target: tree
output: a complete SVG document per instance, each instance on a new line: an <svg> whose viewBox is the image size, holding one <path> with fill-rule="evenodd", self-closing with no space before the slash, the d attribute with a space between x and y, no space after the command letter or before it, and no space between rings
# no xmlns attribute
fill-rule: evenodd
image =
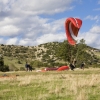
<svg viewBox="0 0 100 100"><path fill-rule="evenodd" d="M65 40L64 42L60 43L60 44L56 51L57 51L56 54L57 57L65 61L66 63L66 61L69 62L70 62L72 58L74 58L77 51L77 48L69 44L68 41Z"/></svg>
<svg viewBox="0 0 100 100"><path fill-rule="evenodd" d="M43 65L43 63L42 62L38 60L33 60L35 61L31 61L30 64L32 67L42 67Z"/></svg>
<svg viewBox="0 0 100 100"><path fill-rule="evenodd" d="M4 59L2 55L0 55L0 71L6 72L4 71L9 71L9 66L5 65L4 64Z"/></svg>
<svg viewBox="0 0 100 100"><path fill-rule="evenodd" d="M85 40L83 39L81 39L79 43L74 46L73 46L69 44L68 45L68 41L65 41L61 43L60 44L56 51L57 51L56 54L56 56L60 59L65 61L66 62L71 62L74 58L78 61L77 62L78 67L83 60L86 64L87 63L90 61L93 61L93 59L92 55L87 52L87 48L88 50L86 43L85 45Z"/></svg>
<svg viewBox="0 0 100 100"><path fill-rule="evenodd" d="M4 66L4 62L3 57L4 56L0 55L0 66Z"/></svg>

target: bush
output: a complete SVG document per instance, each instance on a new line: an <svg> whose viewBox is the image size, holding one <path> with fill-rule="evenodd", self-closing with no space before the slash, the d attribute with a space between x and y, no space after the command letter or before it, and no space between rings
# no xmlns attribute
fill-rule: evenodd
<svg viewBox="0 0 100 100"><path fill-rule="evenodd" d="M40 61L37 60L33 61L32 61L30 65L34 67L42 67L43 65L44 64Z"/></svg>
<svg viewBox="0 0 100 100"><path fill-rule="evenodd" d="M18 64L22 64L20 60L18 60Z"/></svg>
<svg viewBox="0 0 100 100"><path fill-rule="evenodd" d="M4 65L2 71L5 72L9 71L9 66L8 65Z"/></svg>
<svg viewBox="0 0 100 100"><path fill-rule="evenodd" d="M25 71L25 68L24 67L20 67L20 71Z"/></svg>

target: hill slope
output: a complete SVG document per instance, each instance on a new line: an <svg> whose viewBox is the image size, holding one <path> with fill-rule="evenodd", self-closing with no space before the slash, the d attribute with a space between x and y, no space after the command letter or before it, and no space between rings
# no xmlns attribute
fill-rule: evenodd
<svg viewBox="0 0 100 100"><path fill-rule="evenodd" d="M19 70L22 67L24 67L26 61L29 62L35 61L36 60L41 62L41 61L46 63L53 62L60 63L64 63L64 60L62 59L57 58L56 54L57 50L57 49L61 43L57 42L49 42L51 43L47 43L36 46L25 46L9 45L5 45L1 44L0 47L0 54L3 55L4 59L4 63L9 66L18 68ZM100 57L100 50L98 49L97 49L87 46L87 49L86 50L90 56L91 56L97 59L98 58L97 64L98 62L99 64L100 59L99 61ZM43 68L43 65L42 66Z"/></svg>

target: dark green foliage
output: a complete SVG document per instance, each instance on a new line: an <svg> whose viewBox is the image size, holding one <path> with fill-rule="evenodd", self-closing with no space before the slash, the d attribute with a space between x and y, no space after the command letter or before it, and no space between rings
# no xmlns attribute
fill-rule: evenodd
<svg viewBox="0 0 100 100"><path fill-rule="evenodd" d="M63 41L65 42L60 43L58 48L57 49L56 56L60 59L62 59L66 62L70 62L72 58L75 58L75 55L77 51L77 48L68 44L68 41Z"/></svg>
<svg viewBox="0 0 100 100"><path fill-rule="evenodd" d="M43 63L44 68L45 67L48 67L48 63Z"/></svg>
<svg viewBox="0 0 100 100"><path fill-rule="evenodd" d="M59 44L59 46L56 51L57 51L56 54L56 55L59 59L63 59L64 61L69 63L72 62L73 59L76 59L77 61L77 66L81 66L79 65L83 62L82 61L86 63L88 67L88 64L89 66L91 61L93 65L94 64L96 63L96 65L99 60L96 56L92 54L92 56L89 51L88 53L88 49L86 43L85 45L85 40L83 39L81 40L80 41L76 46L71 46L69 43L68 45L68 41L65 41Z"/></svg>
<svg viewBox="0 0 100 100"><path fill-rule="evenodd" d="M4 62L3 58L0 58L0 66L4 66Z"/></svg>
<svg viewBox="0 0 100 100"><path fill-rule="evenodd" d="M1 44L1 46L4 46L4 44Z"/></svg>
<svg viewBox="0 0 100 100"><path fill-rule="evenodd" d="M9 66L8 65L4 65L1 70L2 72L6 72L9 71Z"/></svg>
<svg viewBox="0 0 100 100"><path fill-rule="evenodd" d="M39 67L43 66L43 63L41 61L35 60L36 61L32 61L30 65L33 67Z"/></svg>
<svg viewBox="0 0 100 100"><path fill-rule="evenodd" d="M25 71L25 68L24 67L20 67L20 71Z"/></svg>
<svg viewBox="0 0 100 100"><path fill-rule="evenodd" d="M18 64L22 64L20 60L18 60Z"/></svg>
<svg viewBox="0 0 100 100"><path fill-rule="evenodd" d="M2 55L0 55L0 71L4 72L9 71L9 66L5 65L4 64L4 60Z"/></svg>

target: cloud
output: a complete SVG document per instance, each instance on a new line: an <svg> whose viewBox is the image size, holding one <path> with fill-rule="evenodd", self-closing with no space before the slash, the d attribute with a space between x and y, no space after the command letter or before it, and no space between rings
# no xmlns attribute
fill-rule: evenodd
<svg viewBox="0 0 100 100"><path fill-rule="evenodd" d="M19 35L16 33L20 30L15 26L11 25L5 25L7 26L0 27L0 36L12 36ZM2 33L3 33L3 34L2 35Z"/></svg>
<svg viewBox="0 0 100 100"><path fill-rule="evenodd" d="M10 37L18 35L20 31L20 28L16 25L19 20L18 18L14 18L4 17L0 22L0 36L12 36Z"/></svg>
<svg viewBox="0 0 100 100"><path fill-rule="evenodd" d="M81 40L79 39L84 39L86 44L92 47L99 48L100 48L100 26L94 26L87 32L79 34L79 35L78 39Z"/></svg>
<svg viewBox="0 0 100 100"><path fill-rule="evenodd" d="M21 43L25 45L31 45L33 44L32 41L35 41L42 36L42 35L45 36L45 34L60 34L60 32L64 26L64 19L58 20L56 20L48 18L43 18L37 14L52 14L62 12L66 10L72 9L74 7L69 5L74 1L72 0L67 1L65 0L64 1L60 0L56 1L52 0L46 0L42 1L38 0L30 0L30 2L27 0L3 0L0 1L1 10L0 15L1 13L0 20L0 36L10 37L9 38L9 39L13 37L13 38L20 37L19 40L19 44L21 44ZM27 41L26 42L26 37L29 40ZM41 2L41 6L40 4ZM35 43L37 42L33 42Z"/></svg>
<svg viewBox="0 0 100 100"><path fill-rule="evenodd" d="M100 8L95 8L97 9L92 9L95 11L100 11Z"/></svg>
<svg viewBox="0 0 100 100"><path fill-rule="evenodd" d="M33 15L40 14L53 14L65 11L66 10L70 10L71 6L70 8L71 3L75 0L42 0L44 1L38 0L29 0L31 1L27 0L1 0L0 3L0 10L3 11L8 11L12 10L13 12L14 14L14 12L18 13L19 12L25 14L29 14L27 15L32 14L32 15L35 14Z"/></svg>
<svg viewBox="0 0 100 100"><path fill-rule="evenodd" d="M44 1L38 0L30 0L30 3L29 0L23 0L25 1L21 0L17 0L12 6L13 9L14 7L15 11L21 11L22 13L29 14L35 14L33 15L40 14L52 14L62 12L69 9L69 5L74 1L72 0L56 0L58 1L54 0L42 0Z"/></svg>
<svg viewBox="0 0 100 100"><path fill-rule="evenodd" d="M0 38L0 44L10 45L14 44L12 45L17 45L18 38L9 38L3 39L5 38Z"/></svg>
<svg viewBox="0 0 100 100"><path fill-rule="evenodd" d="M0 36L2 36L8 39L5 41L8 41L4 43L9 44L11 43L11 44L24 45L38 45L39 43L43 43L55 41L59 41L63 40L64 36L62 35L66 33L62 33L64 30L64 22L65 18L61 19L55 20L44 18L42 18L38 16L34 16L33 19L31 16L30 19L27 17L22 18L24 19L18 18L12 18L12 19L8 17L6 19L6 17L1 21L0 26ZM44 39L48 37L49 37L51 38L48 39ZM17 41L12 42L13 40L14 39ZM16 40L16 39L14 38L16 38L18 39ZM42 41L44 42L39 42ZM8 38L6 37L10 37Z"/></svg>
<svg viewBox="0 0 100 100"><path fill-rule="evenodd" d="M61 41L66 39L66 37L64 33L60 34L47 34L43 35L40 37L36 39L37 44L40 44L49 42L60 41L61 43Z"/></svg>
<svg viewBox="0 0 100 100"><path fill-rule="evenodd" d="M65 11L73 10L76 6L71 4L75 1L78 1L78 0L38 0L0 0L0 43L9 44L21 45L25 45L29 46L29 45L33 46L34 45L38 45L42 43L44 43L56 41L62 41L65 39L66 39L64 28L64 24L65 18L60 19L56 18L53 19L52 15L53 15L61 13L61 14ZM100 26L94 26L88 31L89 32L81 33L79 38L81 38L83 37L86 41L87 44L98 47L100 45L96 42L98 39L98 43L100 41L99 38ZM92 16L90 15L86 17L85 20L90 19L88 20L93 20L97 22L99 22L100 21L100 17L98 16ZM81 0L78 2L82 3L82 0ZM57 17L61 18L58 14L57 16ZM76 14L75 16L80 16ZM89 37L90 35L91 37L91 38ZM67 14L66 15L67 17Z"/></svg>
<svg viewBox="0 0 100 100"><path fill-rule="evenodd" d="M5 44L7 42L2 38L0 38L0 44Z"/></svg>
<svg viewBox="0 0 100 100"><path fill-rule="evenodd" d="M100 20L100 16L96 15L97 16L94 16L89 15L83 19L88 20L92 20L96 21L97 24Z"/></svg>
<svg viewBox="0 0 100 100"><path fill-rule="evenodd" d="M33 41L27 38L28 39L23 38L25 39L20 39L18 43L18 45L23 45L26 46L24 45L29 46L33 45Z"/></svg>
<svg viewBox="0 0 100 100"><path fill-rule="evenodd" d="M98 0L98 4L100 4L100 0Z"/></svg>
<svg viewBox="0 0 100 100"><path fill-rule="evenodd" d="M100 35L100 26L94 26L94 28L93 26L91 30L90 28L90 33L96 34L99 33Z"/></svg>
<svg viewBox="0 0 100 100"><path fill-rule="evenodd" d="M93 11L100 11L100 7L98 8L93 9ZM98 6L100 4L100 0L98 0Z"/></svg>
<svg viewBox="0 0 100 100"><path fill-rule="evenodd" d="M89 19L92 20L96 20L100 17L98 16L93 16L89 15L85 18L85 20Z"/></svg>
<svg viewBox="0 0 100 100"><path fill-rule="evenodd" d="M64 31L64 20L66 19L54 20L53 21L48 23L45 21L44 22L42 18L41 20L42 22L41 23L31 27L30 26L29 33L25 34L23 40L20 40L19 44L22 45L20 44L25 45L38 45L42 43L44 43L56 41L61 41L66 37L64 35L66 34L63 32L62 34L62 28L63 30Z"/></svg>
<svg viewBox="0 0 100 100"><path fill-rule="evenodd" d="M7 40L6 39L6 44L9 45L14 44L12 45L16 45L18 40L17 38L11 38Z"/></svg>

